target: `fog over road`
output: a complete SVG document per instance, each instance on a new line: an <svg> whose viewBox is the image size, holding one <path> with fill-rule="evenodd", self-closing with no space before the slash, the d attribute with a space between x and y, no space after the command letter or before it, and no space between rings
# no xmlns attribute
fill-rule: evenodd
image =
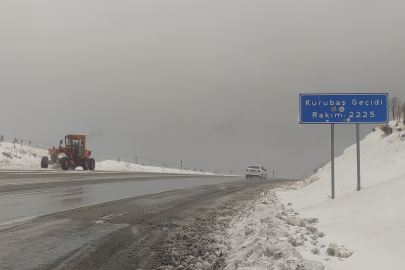
<svg viewBox="0 0 405 270"><path fill-rule="evenodd" d="M61 171L20 171L16 172L0 172L0 250L0 269L152 269L158 265L156 258L159 253L159 249L166 239L181 226L194 220L196 216L215 207L220 201L237 192L273 182L285 181L280 179L262 180L246 180L241 177L202 176L146 173Z"/></svg>

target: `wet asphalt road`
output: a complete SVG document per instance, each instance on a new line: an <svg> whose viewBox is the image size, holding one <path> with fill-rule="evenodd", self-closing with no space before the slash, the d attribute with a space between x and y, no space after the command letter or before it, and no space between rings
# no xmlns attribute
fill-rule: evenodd
<svg viewBox="0 0 405 270"><path fill-rule="evenodd" d="M136 173L132 172L115 172L51 171L46 170L42 171L0 172L0 225L21 220L29 219L37 216L90 205L137 196L202 185L226 183L238 179L234 177L219 177L177 174Z"/></svg>
<svg viewBox="0 0 405 270"><path fill-rule="evenodd" d="M154 269L157 265L155 259L163 242L181 226L190 222L198 215L210 209L227 197L237 192L272 182L286 181L281 179L271 180L245 180L241 177L227 177L153 174L147 173L99 172L21 171L19 172L0 172L0 269Z"/></svg>

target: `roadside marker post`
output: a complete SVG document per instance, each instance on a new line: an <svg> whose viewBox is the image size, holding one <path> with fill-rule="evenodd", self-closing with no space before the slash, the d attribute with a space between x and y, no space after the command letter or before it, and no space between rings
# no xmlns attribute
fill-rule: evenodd
<svg viewBox="0 0 405 270"><path fill-rule="evenodd" d="M357 191L361 191L360 134L360 124L380 124L389 122L389 118L388 93L383 93L351 94L348 93L344 94L300 94L299 99L299 114L300 124L331 124L331 185L332 199L335 199L335 166L334 162L335 156L334 149L335 135L335 124L356 124L357 161Z"/></svg>
<svg viewBox="0 0 405 270"><path fill-rule="evenodd" d="M181 170L182 173L182 168L184 161L182 160L180 160Z"/></svg>

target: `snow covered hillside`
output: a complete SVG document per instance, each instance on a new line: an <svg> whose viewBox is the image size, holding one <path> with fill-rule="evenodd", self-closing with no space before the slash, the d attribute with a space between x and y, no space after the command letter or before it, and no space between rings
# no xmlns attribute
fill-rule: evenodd
<svg viewBox="0 0 405 270"><path fill-rule="evenodd" d="M18 144L15 144L15 149L13 143L5 142L1 142L0 147L0 170L41 170L40 164L42 156L48 156L48 151ZM128 171L141 172L172 173L195 174L213 174L204 172L183 170L172 168L166 168L151 166L147 166L124 162L120 162L111 160L96 162L96 170L115 171ZM76 170L82 170L82 167L77 167Z"/></svg>
<svg viewBox="0 0 405 270"><path fill-rule="evenodd" d="M23 146L19 144L15 144L15 149L13 143L1 142L0 149L0 169L40 169L40 162L42 157L48 154L48 150L39 149L27 146Z"/></svg>
<svg viewBox="0 0 405 270"><path fill-rule="evenodd" d="M395 122L390 122L390 126L393 130L392 135L385 135L378 127L361 141L360 145L361 149L361 175L362 189L405 175L405 130L402 124L395 126ZM356 190L357 176L357 166L356 143L346 149L342 155L335 159L335 196L340 197L352 193ZM304 189L306 193L311 192L311 200L305 196L301 198L300 207L304 208L308 206L323 202L331 196L331 164L330 162L321 168L314 175L303 181L311 184Z"/></svg>
<svg viewBox="0 0 405 270"><path fill-rule="evenodd" d="M329 260L324 263L329 269L403 269L405 248L403 244L405 240L404 217L405 202L405 130L402 124L395 126L395 122L390 122L389 126L394 130L392 134L386 136L379 127L365 137L361 144L361 168L362 188L360 192L356 191L356 145L352 145L344 151L343 155L335 159L336 169L335 191L336 199L330 200L331 188L330 162L305 181L308 185L297 190L277 192L282 203L290 203L304 217L314 217L319 218L318 228L327 234L319 243L327 246L331 243L343 245L354 251L353 255L343 261L337 260ZM320 254L325 254L325 250Z"/></svg>

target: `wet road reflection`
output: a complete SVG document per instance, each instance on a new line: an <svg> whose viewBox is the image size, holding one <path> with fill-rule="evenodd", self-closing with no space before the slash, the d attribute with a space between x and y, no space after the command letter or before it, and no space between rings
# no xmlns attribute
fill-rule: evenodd
<svg viewBox="0 0 405 270"><path fill-rule="evenodd" d="M12 194L0 196L0 224L4 224L29 219L37 216L100 203L143 195L162 192L177 189L181 189L204 185L218 184L241 180L241 178L235 177L219 177L217 178L195 178L161 179L142 181L111 182L106 184L68 187L38 190L21 194Z"/></svg>

